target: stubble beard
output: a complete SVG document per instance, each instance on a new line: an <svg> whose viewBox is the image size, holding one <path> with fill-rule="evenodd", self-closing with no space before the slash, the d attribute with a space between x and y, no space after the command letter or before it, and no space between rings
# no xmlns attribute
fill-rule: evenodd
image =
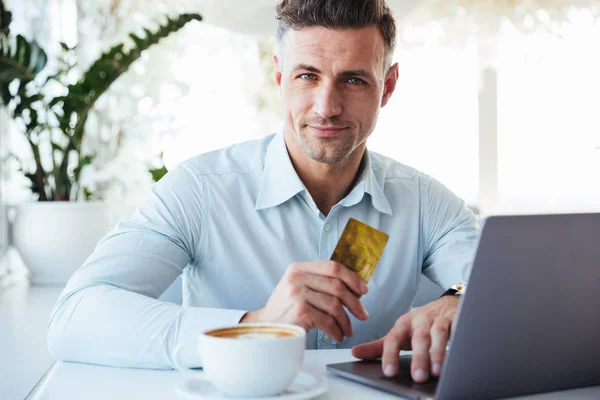
<svg viewBox="0 0 600 400"><path fill-rule="evenodd" d="M343 134L333 137L313 137L306 133L301 129L297 136L299 142L306 155L311 159L317 162L327 164L339 164L348 158L354 149L353 136Z"/></svg>

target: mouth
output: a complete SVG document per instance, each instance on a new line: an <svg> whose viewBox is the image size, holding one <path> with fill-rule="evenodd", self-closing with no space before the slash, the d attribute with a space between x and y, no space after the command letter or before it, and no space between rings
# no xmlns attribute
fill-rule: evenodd
<svg viewBox="0 0 600 400"><path fill-rule="evenodd" d="M316 126L308 125L308 127L312 130L319 136L326 136L324 137L336 136L348 128L345 127L328 127Z"/></svg>

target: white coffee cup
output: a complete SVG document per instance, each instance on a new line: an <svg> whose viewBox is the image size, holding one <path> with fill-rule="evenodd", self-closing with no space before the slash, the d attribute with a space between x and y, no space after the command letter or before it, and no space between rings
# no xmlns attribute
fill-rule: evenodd
<svg viewBox="0 0 600 400"><path fill-rule="evenodd" d="M180 360L181 350L191 348L184 344L177 347L174 353L173 361L178 370L209 381L225 396L265 397L278 395L291 385L302 367L306 343L306 331L301 327L293 325L272 323L245 323L211 330L199 334L194 348L202 363L203 371L193 371L183 366Z"/></svg>

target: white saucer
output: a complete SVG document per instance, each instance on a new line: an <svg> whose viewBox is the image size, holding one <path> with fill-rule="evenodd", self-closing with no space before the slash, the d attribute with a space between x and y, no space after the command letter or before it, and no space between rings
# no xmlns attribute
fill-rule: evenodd
<svg viewBox="0 0 600 400"><path fill-rule="evenodd" d="M321 377L317 377L309 373L300 371L289 388L278 396L257 398L258 397L236 397L235 400L267 400L271 399L276 400L299 400L310 399L327 392L327 385L325 379ZM209 381L201 379L188 379L180 380L175 386L175 390L177 394L187 398L208 400L228 398L224 394L220 393Z"/></svg>

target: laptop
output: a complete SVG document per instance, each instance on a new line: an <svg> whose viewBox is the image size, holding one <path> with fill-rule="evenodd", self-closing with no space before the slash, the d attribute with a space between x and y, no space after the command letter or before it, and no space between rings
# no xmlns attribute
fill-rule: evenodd
<svg viewBox="0 0 600 400"><path fill-rule="evenodd" d="M410 376L410 356L400 356L399 377L387 378L382 374L381 361L362 361L328 365L328 371L351 380L410 399L496 399L589 386L600 385L600 214L570 214L563 215L496 216L486 219L480 238L467 290L461 301L456 328L452 335L440 378L423 384L415 383Z"/></svg>

